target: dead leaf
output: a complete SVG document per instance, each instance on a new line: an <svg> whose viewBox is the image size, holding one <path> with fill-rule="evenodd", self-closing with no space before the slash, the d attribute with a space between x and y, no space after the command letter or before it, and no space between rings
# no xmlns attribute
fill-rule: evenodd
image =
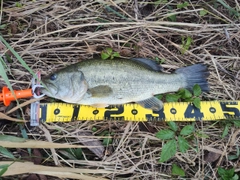
<svg viewBox="0 0 240 180"><path fill-rule="evenodd" d="M1 147L2 146L8 148L87 148L86 147L87 146L75 145L74 145L59 143L48 142L44 141L30 140L26 140L23 142L16 142L6 141L0 140ZM88 145L87 149L88 148L90 147Z"/></svg>
<svg viewBox="0 0 240 180"><path fill-rule="evenodd" d="M3 119L16 122L21 122L24 123L29 121L22 120L18 120L20 119L10 117L0 112L0 118L1 116L0 120Z"/></svg>
<svg viewBox="0 0 240 180"><path fill-rule="evenodd" d="M78 131L77 134L78 134L77 137L80 142L84 145L88 147L89 149L90 150L96 155L100 158L102 158L104 155L105 148L103 147L102 142L97 139L93 139L88 137L93 136L93 134L91 132L87 131ZM90 148L92 147L89 146L96 146L94 147Z"/></svg>
<svg viewBox="0 0 240 180"><path fill-rule="evenodd" d="M12 34L17 34L18 28L18 23L15 21L14 21L10 23L10 29Z"/></svg>
<svg viewBox="0 0 240 180"><path fill-rule="evenodd" d="M34 164L41 164L42 160L43 162L43 157L39 149L33 149L33 160Z"/></svg>
<svg viewBox="0 0 240 180"><path fill-rule="evenodd" d="M101 177L96 178L92 176L88 175L84 175L81 173L88 174L107 174L114 173L111 171L102 170L94 169L89 169L62 167L54 167L50 166L36 165L31 162L24 162L0 161L0 165L10 165L7 170L2 176L10 176L22 174L27 173L41 174L63 178L81 179L88 180L105 180L105 178L99 178Z"/></svg>
<svg viewBox="0 0 240 180"><path fill-rule="evenodd" d="M240 133L240 129L237 129L232 136L230 143L231 146L234 146L236 143L238 138L237 138Z"/></svg>
<svg viewBox="0 0 240 180"><path fill-rule="evenodd" d="M132 51L128 49L121 49L120 51L119 49L121 56L131 56L132 55Z"/></svg>
<svg viewBox="0 0 240 180"><path fill-rule="evenodd" d="M210 151L209 153L209 151L205 154L204 159L205 161L209 163L215 162L218 158L219 160L220 154L213 152Z"/></svg>
<svg viewBox="0 0 240 180"><path fill-rule="evenodd" d="M39 180L39 177L35 174L31 174L25 179L28 180Z"/></svg>

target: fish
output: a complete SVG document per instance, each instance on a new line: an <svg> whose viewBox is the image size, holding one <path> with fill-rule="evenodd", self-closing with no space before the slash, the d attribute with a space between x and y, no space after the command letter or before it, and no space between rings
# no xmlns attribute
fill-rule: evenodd
<svg viewBox="0 0 240 180"><path fill-rule="evenodd" d="M41 92L46 95L63 101L69 103L94 106L95 107L103 108L112 105L120 105L134 102L139 104L145 108L157 111L161 110L163 107L163 102L156 97L155 95L173 92L177 92L180 88L192 89L195 84L198 84L203 92L208 92L209 90L207 79L209 72L206 65L202 64L196 64L189 66L180 68L171 73L167 73L163 72L163 68L154 61L149 59L141 58L123 59L125 58L116 58L118 59L108 60L94 59L82 61L75 64L70 65L51 74L42 79L45 88L41 88Z"/></svg>

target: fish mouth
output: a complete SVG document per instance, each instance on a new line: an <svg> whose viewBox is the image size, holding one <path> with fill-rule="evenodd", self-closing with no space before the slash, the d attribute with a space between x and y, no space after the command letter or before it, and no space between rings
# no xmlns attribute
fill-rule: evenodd
<svg viewBox="0 0 240 180"><path fill-rule="evenodd" d="M58 89L54 84L50 84L45 82L43 85L43 87L40 87L39 90L40 93L50 96L56 96L58 93Z"/></svg>

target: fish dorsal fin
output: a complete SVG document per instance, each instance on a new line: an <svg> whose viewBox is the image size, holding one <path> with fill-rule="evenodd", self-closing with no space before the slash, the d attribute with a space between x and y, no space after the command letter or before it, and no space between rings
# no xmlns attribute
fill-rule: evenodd
<svg viewBox="0 0 240 180"><path fill-rule="evenodd" d="M138 63L151 70L158 71L162 72L161 71L163 70L162 66L158 65L155 61L149 59L143 58L132 58L130 59Z"/></svg>
<svg viewBox="0 0 240 180"><path fill-rule="evenodd" d="M92 97L105 97L110 95L111 93L112 95L113 90L112 92L112 88L106 85L101 85L88 89L88 92L87 93Z"/></svg>

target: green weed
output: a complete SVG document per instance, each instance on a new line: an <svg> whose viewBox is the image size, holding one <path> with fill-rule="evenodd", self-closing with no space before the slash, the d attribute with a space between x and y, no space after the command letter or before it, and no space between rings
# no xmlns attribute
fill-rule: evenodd
<svg viewBox="0 0 240 180"><path fill-rule="evenodd" d="M167 141L166 144L163 145L161 154L159 162L164 162L168 160L176 154L178 148L180 152L185 153L190 147L190 146L187 140L194 132L195 131L194 124L185 126L179 133L178 131L178 127L176 123L174 122L168 122L166 123L170 126L169 127L168 129L160 130L156 135L156 137L162 140L166 140Z"/></svg>
<svg viewBox="0 0 240 180"><path fill-rule="evenodd" d="M240 121L238 120L228 120L230 121L226 121L220 122L224 125L224 129L223 132L221 136L222 138L226 137L227 134L228 136L229 128L233 125L238 128L240 128Z"/></svg>
<svg viewBox="0 0 240 180"><path fill-rule="evenodd" d="M239 159L240 155L240 151L238 146L236 147L237 151L235 155L228 155L228 160L231 160L229 161L234 160L235 160Z"/></svg>
<svg viewBox="0 0 240 180"><path fill-rule="evenodd" d="M20 8L23 7L22 3L21 2L17 2L16 1L15 6Z"/></svg>
<svg viewBox="0 0 240 180"><path fill-rule="evenodd" d="M188 2L184 1L183 3L177 4L177 8L180 9L187 7L189 4Z"/></svg>
<svg viewBox="0 0 240 180"><path fill-rule="evenodd" d="M105 146L110 146L108 145L112 144L113 140L112 136L115 134L113 132L105 131L104 131L99 135L104 136L106 137L104 138L103 139L103 143L101 143Z"/></svg>
<svg viewBox="0 0 240 180"><path fill-rule="evenodd" d="M9 169L7 168L11 165L6 164L4 165L0 165L0 177Z"/></svg>
<svg viewBox="0 0 240 180"><path fill-rule="evenodd" d="M209 12L207 10L203 9L204 10L200 10L199 14L200 16L204 16Z"/></svg>
<svg viewBox="0 0 240 180"><path fill-rule="evenodd" d="M222 180L238 180L239 178L239 176L233 172L236 170L234 168L230 169L224 169L220 167L218 169L218 173L220 176Z"/></svg>
<svg viewBox="0 0 240 180"><path fill-rule="evenodd" d="M183 55L188 49L189 49L193 41L194 40L190 37L189 36L185 38L185 37L182 36L182 43L180 51Z"/></svg>
<svg viewBox="0 0 240 180"><path fill-rule="evenodd" d="M226 8L229 12L230 15L233 15L237 17L240 17L240 12L233 8L229 6L226 2L227 1L221 0L216 0L216 1Z"/></svg>
<svg viewBox="0 0 240 180"><path fill-rule="evenodd" d="M114 52L112 48L107 48L101 52L101 57L103 60L111 58L109 59L112 59L116 57L120 57L120 54L118 52Z"/></svg>
<svg viewBox="0 0 240 180"><path fill-rule="evenodd" d="M59 150L60 153L65 157L72 160L82 160L83 158L82 149L80 148L69 148L67 149Z"/></svg>
<svg viewBox="0 0 240 180"><path fill-rule="evenodd" d="M4 156L5 157L15 160L16 159L13 154L4 147L0 146L0 154Z"/></svg>
<svg viewBox="0 0 240 180"><path fill-rule="evenodd" d="M185 174L184 170L175 164L173 164L172 167L172 175L185 176Z"/></svg>
<svg viewBox="0 0 240 180"><path fill-rule="evenodd" d="M13 160L17 160L16 159L13 154L4 147L0 146L0 154L3 156ZM0 165L0 178L8 169L8 167L12 164L8 165L10 164L3 164L5 165Z"/></svg>
<svg viewBox="0 0 240 180"><path fill-rule="evenodd" d="M30 72L35 79L39 79L38 78L34 72L33 71L19 55L5 40L2 36L0 36L0 40L11 52L21 64L22 66ZM3 79L5 83L6 83L8 87L14 95L15 95L13 91L13 89L11 85L6 72L7 70L7 66L3 58L0 55L0 75ZM18 101L17 102L18 104Z"/></svg>
<svg viewBox="0 0 240 180"><path fill-rule="evenodd" d="M178 102L180 100L186 102L192 102L196 108L197 107L199 109L201 108L200 103L201 101L199 97L200 96L202 92L200 86L197 84L195 84L192 90L193 94L188 90L183 88L184 89L181 89L177 92L173 94L160 95L156 97L158 97L160 99L164 97L165 97L167 102Z"/></svg>

